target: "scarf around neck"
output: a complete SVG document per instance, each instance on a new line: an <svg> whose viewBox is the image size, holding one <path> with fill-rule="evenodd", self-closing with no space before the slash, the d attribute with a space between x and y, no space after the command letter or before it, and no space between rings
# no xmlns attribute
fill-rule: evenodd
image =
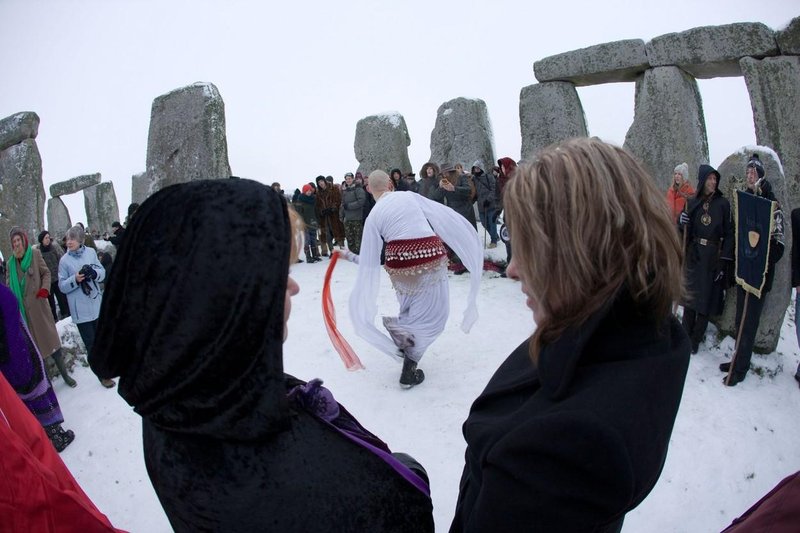
<svg viewBox="0 0 800 533"><path fill-rule="evenodd" d="M10 266L9 285L17 300L18 306L23 319L27 322L27 318L24 306L24 297L26 286L26 273L30 267L32 262L32 248L29 244L21 261L14 255L10 258Z"/></svg>

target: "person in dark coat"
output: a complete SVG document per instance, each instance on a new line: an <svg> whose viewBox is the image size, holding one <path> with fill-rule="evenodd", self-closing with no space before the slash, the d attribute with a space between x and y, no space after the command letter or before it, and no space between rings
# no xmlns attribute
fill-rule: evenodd
<svg viewBox="0 0 800 533"><path fill-rule="evenodd" d="M55 323L61 318L70 317L70 313L66 297L61 291L58 286L58 267L60 259L65 253L58 243L52 239L51 235L45 230L38 235L38 248L50 272L50 293L48 300ZM56 301L58 304L58 310L56 306Z"/></svg>
<svg viewBox="0 0 800 533"><path fill-rule="evenodd" d="M451 532L514 531L539 532L568 531L619 532L626 513L638 506L655 485L663 468L689 362L690 343L685 332L670 310L681 291L681 247L660 192L639 162L623 150L594 139L580 137L544 150L533 163L524 164L507 186L504 205L515 252L507 276L519 280L538 328L501 365L471 408L462 430L468 447Z"/></svg>
<svg viewBox="0 0 800 533"><path fill-rule="evenodd" d="M409 456L392 454L386 444L359 424L318 380L305 382L283 373L282 349L293 297L300 288L289 275L289 265L296 259L301 222L282 196L266 186L248 179L195 181L161 189L142 204L127 231L125 244L119 251L101 310L99 334L89 360L92 370L100 377L119 376L119 394L141 415L145 464L157 495L175 532L202 531L433 531L432 505L424 472Z"/></svg>
<svg viewBox="0 0 800 533"><path fill-rule="evenodd" d="M735 323L738 337L734 370L729 379L727 377L722 381L728 386L734 386L745 379L749 369L754 344L766 295L771 291L775 274L775 265L782 258L784 251L784 223L782 210L778 204L773 213L773 222L770 236L769 253L766 272L760 298L753 294L746 298L746 293L742 285L737 285L737 303ZM746 184L744 191L761 197L776 203L776 198L772 190L771 184L766 180L763 165L757 154L753 154L746 165ZM729 372L731 363L721 363L720 370L724 372ZM745 301L748 301L745 314Z"/></svg>
<svg viewBox="0 0 800 533"><path fill-rule="evenodd" d="M418 193L427 198L432 199L431 197L433 192L439 186L439 166L432 162L426 162L420 170L420 179L418 189ZM441 200L438 200L441 204Z"/></svg>
<svg viewBox="0 0 800 533"><path fill-rule="evenodd" d="M477 232L477 225L472 201L475 196L475 187L470 178L457 170L453 165L446 164L442 166L442 177L439 181L436 188L430 192L429 199L445 204L466 218Z"/></svg>
<svg viewBox="0 0 800 533"><path fill-rule="evenodd" d="M792 238L791 259L791 281L792 285L795 289L795 317L800 316L800 277L800 208L796 208L791 211ZM795 319L795 327L798 346L800 346L800 320ZM800 363L795 373L795 379L800 386Z"/></svg>
<svg viewBox="0 0 800 533"><path fill-rule="evenodd" d="M687 212L682 212L679 219L681 226L686 225L686 249L685 268L688 298L684 303L682 323L690 338L693 354L698 352L700 343L704 338L710 316L716 316L722 312L724 301L724 291L733 283L734 253L734 227L731 215L730 203L723 196L719 189L721 176L712 166L703 164L699 166L697 194L689 203Z"/></svg>

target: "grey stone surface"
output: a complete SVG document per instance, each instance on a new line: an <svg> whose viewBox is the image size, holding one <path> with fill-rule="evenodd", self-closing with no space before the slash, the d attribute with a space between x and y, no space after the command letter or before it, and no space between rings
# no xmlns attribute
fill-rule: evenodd
<svg viewBox="0 0 800 533"><path fill-rule="evenodd" d="M601 44L548 57L535 62L533 67L535 76L539 82L554 81L569 81L578 86L628 81L635 81L638 76L650 66L645 49L644 41L640 39L630 39Z"/></svg>
<svg viewBox="0 0 800 533"><path fill-rule="evenodd" d="M787 26L787 27L775 33L777 43L781 54L788 55L800 55L800 17L795 17Z"/></svg>
<svg viewBox="0 0 800 533"><path fill-rule="evenodd" d="M437 109L437 116L430 143L431 155L429 160L440 165L450 163L461 163L468 172L472 165L477 159L481 159L487 167L483 170L490 170L492 164L496 159L495 155L493 133L487 107L484 101L479 99L471 99L460 97L444 103Z"/></svg>
<svg viewBox="0 0 800 533"><path fill-rule="evenodd" d="M678 66L696 78L707 78L737 76L741 75L739 60L748 56L761 58L776 55L778 51L775 35L772 30L762 23L735 23L725 25L698 27L683 32L666 34L652 39L646 46L648 59L652 66Z"/></svg>
<svg viewBox="0 0 800 533"><path fill-rule="evenodd" d="M696 185L698 165L708 162L708 144L701 99L695 79L675 67L658 67L648 70L636 84L634 120L626 135L624 147L642 161L660 189L666 190L671 182L674 167L683 162L689 163L690 181Z"/></svg>
<svg viewBox="0 0 800 533"><path fill-rule="evenodd" d="M750 97L757 143L771 148L777 152L784 166L784 172L789 188L789 195L793 206L800 206L800 56L784 56L760 60L746 58L741 61L741 66Z"/></svg>
<svg viewBox="0 0 800 533"><path fill-rule="evenodd" d="M19 143L27 139L35 139L38 134L38 129L40 121L38 115L34 112L20 112L13 115L0 119L0 151Z"/></svg>
<svg viewBox="0 0 800 533"><path fill-rule="evenodd" d="M395 112L367 116L359 120L356 126L354 145L355 156L359 164L357 171L363 173L365 177L374 170L380 169L388 172L394 168L399 168L404 174L412 170L408 155L408 147L411 141L407 126L403 116Z"/></svg>
<svg viewBox="0 0 800 533"><path fill-rule="evenodd" d="M99 184L101 181L101 173L95 173L93 174L82 175L73 178L52 184L49 190L52 197L62 196L75 193L92 186Z"/></svg>
<svg viewBox="0 0 800 533"><path fill-rule="evenodd" d="M132 189L131 202L141 204L148 196L149 181L146 172L141 172L143 173L134 174L131 179L132 183Z"/></svg>
<svg viewBox="0 0 800 533"><path fill-rule="evenodd" d="M567 82L545 82L524 87L520 93L520 103L519 107L521 135L521 160L531 160L537 151L551 144L575 137L588 135L584 111L574 84Z"/></svg>
<svg viewBox="0 0 800 533"><path fill-rule="evenodd" d="M198 82L192 85L177 89L156 98L152 105L146 163L146 171L149 183L148 195L170 185L197 180L228 178L231 174L228 156L225 123L224 103L216 87L210 83Z"/></svg>
<svg viewBox="0 0 800 533"><path fill-rule="evenodd" d="M112 222L121 220L119 216L119 211L114 189L112 182L104 182L94 186L84 189L84 202L87 219L87 227L97 231L101 234L105 232L112 233Z"/></svg>
<svg viewBox="0 0 800 533"><path fill-rule="evenodd" d="M61 238L72 225L71 219L67 208L63 201L60 197L54 197L47 200L47 229L56 240L60 241Z"/></svg>
<svg viewBox="0 0 800 533"><path fill-rule="evenodd" d="M755 341L755 351L762 353L771 353L776 349L780 336L780 329L791 297L791 234L790 209L788 205L788 195L786 179L781 171L782 167L776 153L767 147L751 146L742 148L727 158L718 168L722 179L721 189L724 195L731 203L732 215L735 209L735 190L745 188L745 169L747 161L752 153L758 153L765 169L765 176L772 186L775 195L782 208L785 220L784 229L785 252L782 258L776 265L776 273L772 289L766 296ZM723 314L714 321L721 333L736 338L735 319L737 291L735 287L727 292Z"/></svg>
<svg viewBox="0 0 800 533"><path fill-rule="evenodd" d="M0 250L5 258L9 258L10 248L8 232L12 226L17 225L25 229L32 240L44 227L45 192L42 177L42 162L35 139L26 139L0 152Z"/></svg>

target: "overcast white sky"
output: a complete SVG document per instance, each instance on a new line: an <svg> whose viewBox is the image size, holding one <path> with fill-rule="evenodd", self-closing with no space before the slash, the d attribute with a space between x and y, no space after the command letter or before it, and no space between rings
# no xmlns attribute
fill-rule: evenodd
<svg viewBox="0 0 800 533"><path fill-rule="evenodd" d="M113 181L122 217L131 197L131 175L144 171L151 104L157 96L200 80L215 83L225 102L230 166L234 174L270 183L279 180L288 191L322 174L340 178L357 167L353 146L356 122L367 115L398 110L405 118L412 141L408 154L417 171L430 155L430 137L439 104L460 96L482 98L488 105L498 156L520 157L519 91L534 82L532 62L550 55L615 40L653 37L698 26L760 21L775 29L783 28L800 11L795 0L732 0L637 2L612 0L543 2L502 0L311 1L276 4L241 0L212 1L204 0L0 0L0 118L22 111L36 111L42 119L37 140L42 157L45 186L82 174L101 172L104 181ZM708 129L711 164L716 165L742 145L755 143L751 108L742 78L699 81ZM579 88L591 134L621 144L633 118L634 83ZM65 197L73 222L85 219L82 194Z"/></svg>

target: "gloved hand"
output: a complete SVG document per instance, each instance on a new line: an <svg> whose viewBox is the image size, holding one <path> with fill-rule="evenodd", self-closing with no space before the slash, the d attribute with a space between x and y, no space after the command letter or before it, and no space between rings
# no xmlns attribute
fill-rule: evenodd
<svg viewBox="0 0 800 533"><path fill-rule="evenodd" d="M40 288L36 295L37 298L46 299L49 297L49 291L44 288Z"/></svg>
<svg viewBox="0 0 800 533"><path fill-rule="evenodd" d="M685 211L680 212L679 221L679 225L683 226L689 223L690 219L688 215Z"/></svg>
<svg viewBox="0 0 800 533"><path fill-rule="evenodd" d="M719 283L726 289L733 285L734 273L733 271L735 264L732 260L720 258L717 267L717 272L714 279L714 283Z"/></svg>

